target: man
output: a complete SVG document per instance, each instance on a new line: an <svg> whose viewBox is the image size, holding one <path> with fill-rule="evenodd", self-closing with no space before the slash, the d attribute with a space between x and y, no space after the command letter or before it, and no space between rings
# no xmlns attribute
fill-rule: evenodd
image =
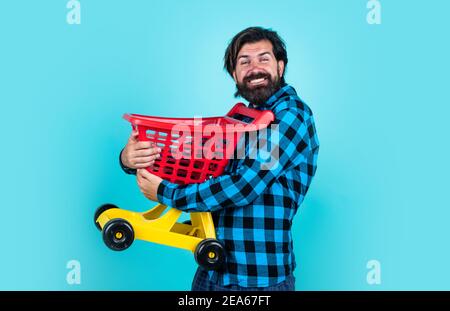
<svg viewBox="0 0 450 311"><path fill-rule="evenodd" d="M280 151L275 164L266 170L260 158L231 159L223 175L198 184L182 185L173 184L150 173L144 168L154 163L159 151L147 142L137 142L134 132L120 156L122 166L127 173L137 173L137 182L144 195L150 199L186 212L211 211L215 220L217 239L223 243L227 252L227 260L224 268L219 271L205 271L199 267L193 281L192 290L295 290L294 270L296 266L291 230L292 220L305 196L315 173L319 145L311 109L297 97L295 89L285 83L284 74L288 60L285 45L276 32L258 27L252 27L239 32L230 43L224 56L225 68L235 81L237 89L235 96L241 96L249 101L249 106L255 109L265 110L270 109L274 114L279 136L276 144Z"/></svg>

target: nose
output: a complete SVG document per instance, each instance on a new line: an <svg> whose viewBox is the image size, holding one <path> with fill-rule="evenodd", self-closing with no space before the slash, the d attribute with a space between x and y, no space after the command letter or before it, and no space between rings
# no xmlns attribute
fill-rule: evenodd
<svg viewBox="0 0 450 311"><path fill-rule="evenodd" d="M253 58L249 60L250 64L249 62L249 72L260 69L259 67L260 63L259 62L256 58Z"/></svg>

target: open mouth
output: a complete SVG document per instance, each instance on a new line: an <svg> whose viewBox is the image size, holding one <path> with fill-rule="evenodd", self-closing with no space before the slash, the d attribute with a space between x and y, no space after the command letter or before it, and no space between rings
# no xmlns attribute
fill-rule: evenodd
<svg viewBox="0 0 450 311"><path fill-rule="evenodd" d="M248 80L248 84L252 86L256 86L263 85L267 84L268 78L266 77L263 77L259 78L253 78Z"/></svg>

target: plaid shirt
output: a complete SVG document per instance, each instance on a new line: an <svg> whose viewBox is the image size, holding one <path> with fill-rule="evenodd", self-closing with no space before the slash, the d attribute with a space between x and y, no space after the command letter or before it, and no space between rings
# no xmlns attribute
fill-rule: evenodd
<svg viewBox="0 0 450 311"><path fill-rule="evenodd" d="M271 124L276 124L279 134L275 142L270 134L260 137L260 130L256 139L268 143L272 150L278 147L279 153L274 164L265 169L261 169L268 161L258 156L249 157L251 142L245 142L246 158L230 160L223 174L216 178L212 178L198 184L179 185L163 180L158 189L158 202L188 212L212 212L216 229L217 239L223 243L227 252L226 266L221 272L209 271L210 280L224 286L234 284L244 287L263 287L272 286L285 280L286 276L292 273L296 265L293 249L291 227L293 218L305 196L315 173L319 146L312 113L309 107L301 101L293 87L286 85L270 97L265 105L256 107L250 104L251 108L272 110L276 120Z"/></svg>

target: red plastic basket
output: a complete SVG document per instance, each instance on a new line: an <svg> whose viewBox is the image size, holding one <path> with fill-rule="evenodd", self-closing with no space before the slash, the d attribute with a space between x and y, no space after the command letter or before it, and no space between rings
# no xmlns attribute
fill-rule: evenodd
<svg viewBox="0 0 450 311"><path fill-rule="evenodd" d="M124 118L132 124L133 129L138 129L138 141L150 141L162 149L160 158L156 159L154 164L147 168L148 171L162 178L174 183L182 184L199 183L211 177L216 177L222 174L230 158L234 155L234 151L241 136L245 132L255 131L266 128L274 119L273 113L269 110L262 111L246 107L243 103L237 103L224 117L210 117L198 119L194 118L171 118L141 115L137 114L124 114ZM253 119L247 123L238 118Z"/></svg>

